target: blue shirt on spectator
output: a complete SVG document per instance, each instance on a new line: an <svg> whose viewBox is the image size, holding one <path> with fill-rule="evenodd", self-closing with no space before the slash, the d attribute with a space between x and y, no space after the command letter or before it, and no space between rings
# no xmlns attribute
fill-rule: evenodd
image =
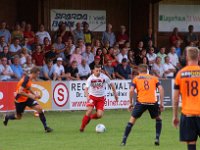
<svg viewBox="0 0 200 150"><path fill-rule="evenodd" d="M17 77L19 80L21 78L23 74L23 70L21 66L22 65L17 64L19 65L12 64L11 66L11 70L12 69L14 74L18 76Z"/></svg>
<svg viewBox="0 0 200 150"><path fill-rule="evenodd" d="M109 41L110 43L111 48L112 47L116 41L116 38L113 32L109 33L105 31L104 33L103 31L102 40L104 44L106 41Z"/></svg>
<svg viewBox="0 0 200 150"><path fill-rule="evenodd" d="M117 69L116 67L116 72L118 72L118 74L122 76L126 79L127 79L131 78L128 76L131 75L131 68L128 64L125 69L122 64L118 64Z"/></svg>
<svg viewBox="0 0 200 150"><path fill-rule="evenodd" d="M41 77L44 77L44 73L48 74L48 77L52 78L53 77L53 73L54 71L53 66L49 69L47 65L46 64L42 67L41 72Z"/></svg>
<svg viewBox="0 0 200 150"><path fill-rule="evenodd" d="M8 43L9 41L10 38L11 40L11 32L10 34L9 30L5 29L1 29L0 32L0 36L4 36L5 38L5 42Z"/></svg>

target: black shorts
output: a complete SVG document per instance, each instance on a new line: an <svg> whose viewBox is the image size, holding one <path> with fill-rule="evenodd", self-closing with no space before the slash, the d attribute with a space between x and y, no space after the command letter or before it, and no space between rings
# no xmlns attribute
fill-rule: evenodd
<svg viewBox="0 0 200 150"><path fill-rule="evenodd" d="M186 116L182 114L181 116L180 123L180 141L196 141L198 137L199 135L200 137L200 117L186 117Z"/></svg>
<svg viewBox="0 0 200 150"><path fill-rule="evenodd" d="M159 116L160 114L160 109L158 103L152 104L151 105L147 104L136 103L136 104L132 112L132 116L135 118L137 118L141 117L141 116L143 113L144 112L147 110L148 110L151 117L153 119Z"/></svg>
<svg viewBox="0 0 200 150"><path fill-rule="evenodd" d="M17 114L22 114L24 111L26 106L31 107L38 105L38 102L36 100L29 98L28 98L26 102L18 102L20 103L16 102L15 101L16 111Z"/></svg>

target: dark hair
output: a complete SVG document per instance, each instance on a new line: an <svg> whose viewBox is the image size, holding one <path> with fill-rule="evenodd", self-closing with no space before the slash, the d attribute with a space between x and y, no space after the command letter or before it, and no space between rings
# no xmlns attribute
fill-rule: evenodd
<svg viewBox="0 0 200 150"><path fill-rule="evenodd" d="M94 68L102 68L102 66L100 65L95 65Z"/></svg>
<svg viewBox="0 0 200 150"><path fill-rule="evenodd" d="M139 72L147 73L148 66L145 64L140 64L138 67Z"/></svg>

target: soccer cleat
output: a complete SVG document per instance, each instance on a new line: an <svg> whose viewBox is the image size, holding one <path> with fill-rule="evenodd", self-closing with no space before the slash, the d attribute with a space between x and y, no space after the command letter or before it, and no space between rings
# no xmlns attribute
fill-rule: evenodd
<svg viewBox="0 0 200 150"><path fill-rule="evenodd" d="M52 132L54 130L52 128L48 127L46 127L45 130L46 133Z"/></svg>
<svg viewBox="0 0 200 150"><path fill-rule="evenodd" d="M119 145L121 146L125 146L126 144L127 143L123 142Z"/></svg>
<svg viewBox="0 0 200 150"><path fill-rule="evenodd" d="M8 122L8 119L6 115L4 115L3 122L4 126L7 126Z"/></svg>
<svg viewBox="0 0 200 150"><path fill-rule="evenodd" d="M82 128L78 129L81 131L79 132L84 132L84 129Z"/></svg>
<svg viewBox="0 0 200 150"><path fill-rule="evenodd" d="M160 144L159 139L155 139L154 145L155 144L157 146L161 145Z"/></svg>

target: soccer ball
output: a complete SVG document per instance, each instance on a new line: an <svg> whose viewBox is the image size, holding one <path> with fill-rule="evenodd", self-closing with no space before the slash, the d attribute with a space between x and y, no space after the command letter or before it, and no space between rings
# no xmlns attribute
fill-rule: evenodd
<svg viewBox="0 0 200 150"><path fill-rule="evenodd" d="M95 130L97 133L102 133L106 131L106 129L105 125L101 124L97 124Z"/></svg>

